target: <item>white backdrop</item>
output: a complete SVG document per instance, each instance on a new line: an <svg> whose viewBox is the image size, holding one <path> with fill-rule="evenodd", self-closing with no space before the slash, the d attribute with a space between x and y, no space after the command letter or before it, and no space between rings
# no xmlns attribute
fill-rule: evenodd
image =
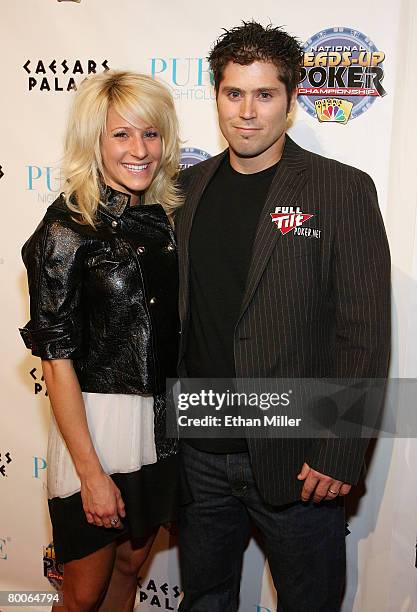
<svg viewBox="0 0 417 612"><path fill-rule="evenodd" d="M0 333L3 355L1 373L2 406L0 432L0 590L45 590L60 582L59 568L55 566L45 498L46 446L49 409L38 361L26 351L16 329L29 319L25 272L20 257L20 248L60 189L60 152L66 114L75 87L92 70L102 71L105 67L136 70L159 77L172 88L180 119L183 146L199 158L219 152L225 145L217 127L214 97L205 56L222 29L252 18L281 26L314 46L318 34L333 27L356 31L360 44L374 43L376 49L385 53L383 87L387 93L344 125L319 121L298 105L289 132L300 145L368 171L376 183L392 251L393 269L393 377L417 377L417 218L415 88L414 72L417 61L417 3L413 0L350 1L341 7L328 3L292 2L285 5L270 1L216 0L207 3L113 0L15 0L0 7L0 44L2 63L0 165L1 229L0 256L1 308ZM417 612L416 534L417 530L416 439L379 440L371 457L365 484L357 488L349 501L348 576L343 612ZM155 545L153 557L143 574L137 600L140 611L175 610L179 600L180 582L175 544L164 532ZM276 597L259 547L253 540L245 554L240 612L273 612Z"/></svg>

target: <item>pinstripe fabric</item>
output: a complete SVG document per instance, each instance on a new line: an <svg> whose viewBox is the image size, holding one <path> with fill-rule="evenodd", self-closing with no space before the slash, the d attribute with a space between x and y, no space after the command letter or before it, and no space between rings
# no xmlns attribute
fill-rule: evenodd
<svg viewBox="0 0 417 612"><path fill-rule="evenodd" d="M262 212L257 230L242 308L236 325L234 347L237 378L307 378L320 377L343 378L384 378L387 374L390 344L390 259L388 245L374 185L369 176L359 170L309 152L299 147L287 136L285 147ZM302 484L295 477L305 461L317 470L345 482L356 483L359 477L366 445L365 440L248 439L248 445L255 477L262 496L268 503L283 504L299 499ZM182 359L186 348L189 314L189 277L188 244L194 214L204 190L226 152L183 172L180 181L186 195L186 201L177 218L180 276L180 314L183 331L180 352L180 374L185 375ZM320 239L297 235L291 232L283 236L270 220L276 206L299 206L303 212L314 215L304 226L321 230Z"/></svg>

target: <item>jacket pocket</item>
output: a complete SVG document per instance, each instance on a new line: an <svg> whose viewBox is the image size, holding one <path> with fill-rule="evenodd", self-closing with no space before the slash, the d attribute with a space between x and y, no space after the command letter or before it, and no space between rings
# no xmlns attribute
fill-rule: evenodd
<svg viewBox="0 0 417 612"><path fill-rule="evenodd" d="M286 235L278 240L274 253L277 263L289 262L301 258L311 258L315 259L319 257L321 252L321 238L309 237L302 235Z"/></svg>

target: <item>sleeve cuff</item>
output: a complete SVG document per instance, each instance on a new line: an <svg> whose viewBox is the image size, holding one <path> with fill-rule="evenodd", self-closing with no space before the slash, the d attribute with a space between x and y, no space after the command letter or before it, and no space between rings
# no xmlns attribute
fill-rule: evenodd
<svg viewBox="0 0 417 612"><path fill-rule="evenodd" d="M31 350L32 354L46 360L51 359L73 358L81 356L82 351L81 338L81 328L71 318L52 326L34 329L30 322L23 328L19 329L22 338L27 348Z"/></svg>
<svg viewBox="0 0 417 612"><path fill-rule="evenodd" d="M364 438L360 439L342 439L321 440L315 445L306 461L311 468L335 479L354 485L359 481L363 469L364 461L364 457L369 440Z"/></svg>

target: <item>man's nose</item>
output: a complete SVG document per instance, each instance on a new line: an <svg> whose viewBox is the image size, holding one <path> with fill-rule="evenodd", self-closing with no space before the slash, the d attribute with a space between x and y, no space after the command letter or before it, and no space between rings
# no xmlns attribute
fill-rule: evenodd
<svg viewBox="0 0 417 612"><path fill-rule="evenodd" d="M252 97L250 96L245 96L241 102L240 109L240 116L245 119L251 119L255 117L256 115L256 111L254 101Z"/></svg>

